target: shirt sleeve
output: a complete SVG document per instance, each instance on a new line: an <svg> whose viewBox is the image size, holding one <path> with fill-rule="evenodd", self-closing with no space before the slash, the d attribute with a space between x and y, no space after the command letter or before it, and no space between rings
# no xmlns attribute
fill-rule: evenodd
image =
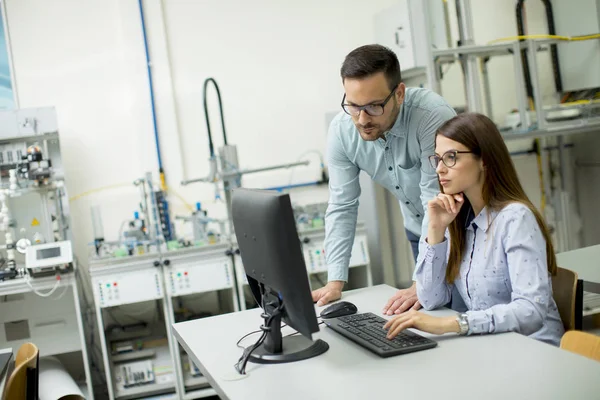
<svg viewBox="0 0 600 400"><path fill-rule="evenodd" d="M453 285L447 283L446 278L446 273L449 245L448 237L445 237L443 242L433 245L429 245L425 239L421 239L417 266L415 269L415 277L417 284L417 296L421 305L427 310L431 310L445 305L450 301Z"/></svg>
<svg viewBox="0 0 600 400"><path fill-rule="evenodd" d="M512 290L510 303L496 305L486 310L468 311L469 334L515 331L525 335L530 335L542 328L552 296L549 281L549 275L547 267L546 242L533 213L528 209L522 209L506 217L497 216L505 219L497 231L502 234L502 242L506 255L507 264Z"/></svg>
<svg viewBox="0 0 600 400"><path fill-rule="evenodd" d="M429 156L435 154L435 139L437 131L446 121L452 118L456 115L455 111L450 107L446 105L442 105L431 111L425 119L421 123L419 127L418 137L421 153L421 174L420 187L421 193L420 197L424 212L424 216L422 224L421 232L427 232L428 222L428 201L434 198L440 191L438 178L434 168L430 165ZM413 280L416 280L416 267L413 276Z"/></svg>
<svg viewBox="0 0 600 400"><path fill-rule="evenodd" d="M330 126L328 137L328 144L327 155L329 175L329 202L325 218L325 240L324 245L326 261L328 266L328 281L336 280L347 281L348 277L348 270L355 233L358 212L359 198L361 192L359 180L359 167L348 158L339 135L339 126L334 119Z"/></svg>

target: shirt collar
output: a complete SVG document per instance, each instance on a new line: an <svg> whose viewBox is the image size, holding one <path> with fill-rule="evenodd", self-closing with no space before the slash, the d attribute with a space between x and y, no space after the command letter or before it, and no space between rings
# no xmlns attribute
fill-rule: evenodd
<svg viewBox="0 0 600 400"><path fill-rule="evenodd" d="M402 103L400 106L400 110L396 120L393 125L388 131L384 132L384 136L387 138L390 134L396 137L404 137L405 135L405 131L406 130L402 129L403 125L403 114L404 108Z"/></svg>
<svg viewBox="0 0 600 400"><path fill-rule="evenodd" d="M490 227L493 221L498 213L493 210L488 210L488 207L484 207L482 211L475 217L474 213L472 208L470 206L468 215L465 224L465 229L474 229L474 225L485 233Z"/></svg>

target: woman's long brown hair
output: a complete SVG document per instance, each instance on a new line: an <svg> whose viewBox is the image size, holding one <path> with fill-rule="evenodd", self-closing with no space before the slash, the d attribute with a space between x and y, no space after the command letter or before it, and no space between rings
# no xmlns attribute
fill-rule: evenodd
<svg viewBox="0 0 600 400"><path fill-rule="evenodd" d="M541 215L526 195L520 182L508 150L502 137L495 124L484 115L476 113L464 113L456 116L440 127L437 134L462 144L468 148L474 156L483 161L484 168L484 181L482 189L484 204L490 209L498 211L511 203L522 203L531 210L535 217L546 242L546 250L548 270L552 276L556 274L557 264L550 234L547 226ZM456 218L449 226L450 240L450 251L446 276L447 282L453 283L459 273L460 265L466 246L466 234L465 225L471 206L465 196L465 203Z"/></svg>

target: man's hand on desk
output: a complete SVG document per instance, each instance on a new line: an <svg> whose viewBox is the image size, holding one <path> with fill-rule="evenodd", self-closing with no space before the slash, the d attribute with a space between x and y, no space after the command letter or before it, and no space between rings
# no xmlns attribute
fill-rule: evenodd
<svg viewBox="0 0 600 400"><path fill-rule="evenodd" d="M420 309L421 305L418 301L416 290L416 282L414 282L412 286L406 289L398 290L395 295L391 297L384 307L382 312L385 315L401 314L402 313L409 309L416 310Z"/></svg>
<svg viewBox="0 0 600 400"><path fill-rule="evenodd" d="M455 316L445 317L436 317L420 312L413 310L409 310L409 311L400 315L396 316L391 319L384 325L384 329L388 330L387 338L392 339L405 329L414 328L426 332L440 335L446 333L454 332L458 333L460 328Z"/></svg>
<svg viewBox="0 0 600 400"><path fill-rule="evenodd" d="M331 302L337 300L341 298L341 292L344 285L344 281L330 281L323 287L319 289L312 291L312 296L313 302L317 302L317 306L322 306Z"/></svg>

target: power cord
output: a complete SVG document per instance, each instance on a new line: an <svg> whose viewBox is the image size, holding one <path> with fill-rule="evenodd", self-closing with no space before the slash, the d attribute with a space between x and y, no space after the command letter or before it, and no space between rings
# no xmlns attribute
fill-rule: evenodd
<svg viewBox="0 0 600 400"><path fill-rule="evenodd" d="M245 347L241 346L240 343L246 338L254 334L262 332L261 330L255 330L255 331L248 333L241 337L236 344L237 347L243 349L245 349ZM283 328L287 327L287 324L284 324L280 327Z"/></svg>
<svg viewBox="0 0 600 400"><path fill-rule="evenodd" d="M49 297L53 294L54 294L60 285L61 279L60 275L56 274L56 282L50 291L43 293L34 288L30 281L31 279L29 274L26 274L24 278L26 283L31 289L35 294L41 297Z"/></svg>
<svg viewBox="0 0 600 400"><path fill-rule="evenodd" d="M242 355L234 366L237 371L240 375L246 375L246 366L252 353L263 343L271 329L271 323L273 319L281 314L283 309L283 303L280 303L278 307L274 309L271 315L266 314L264 285L260 284L259 288L261 296L261 308L263 309L263 313L261 313L261 317L265 320L265 324L260 326L260 330L263 332L260 338L255 343L255 344L244 349ZM269 303L268 305L273 305L273 303Z"/></svg>
<svg viewBox="0 0 600 400"><path fill-rule="evenodd" d="M265 324L261 325L260 329L263 332L260 338L256 341L254 345L245 348L242 355L238 361L234 366L237 371L240 375L245 375L246 366L252 353L261 345L262 345L268 334L271 330L270 325L273 319L280 314L283 307L282 305L276 309L271 316L262 312L261 317L268 318Z"/></svg>

